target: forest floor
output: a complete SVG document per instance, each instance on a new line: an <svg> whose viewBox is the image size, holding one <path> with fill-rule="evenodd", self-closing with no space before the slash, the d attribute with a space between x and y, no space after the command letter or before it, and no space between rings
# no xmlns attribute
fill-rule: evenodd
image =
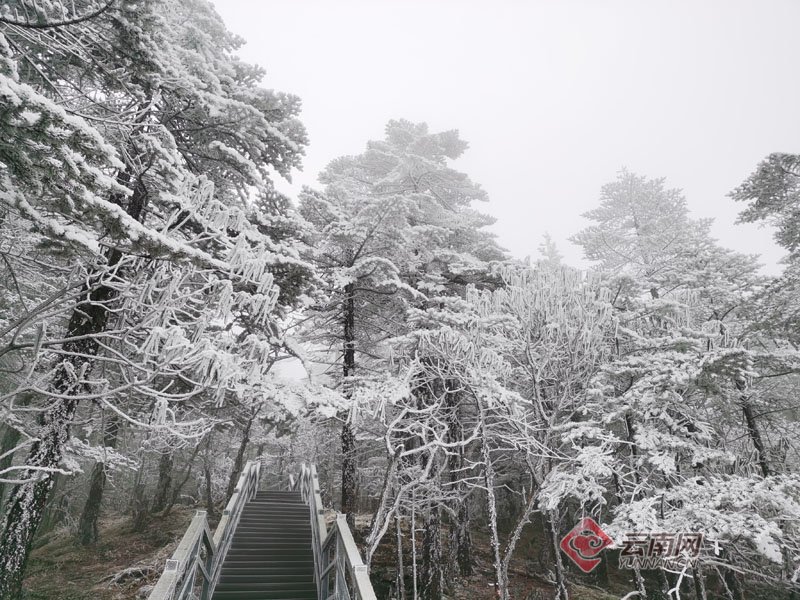
<svg viewBox="0 0 800 600"><path fill-rule="evenodd" d="M27 600L132 600L144 597L138 593L142 587L155 582L163 569L166 560L172 553L195 513L195 509L176 506L168 517L155 516L142 533L132 531L130 517L119 516L101 519L99 531L100 541L93 547L83 547L77 544L73 533L66 528L49 534L47 543L34 550L29 561L24 587Z"/></svg>
<svg viewBox="0 0 800 600"><path fill-rule="evenodd" d="M195 512L192 508L176 507L168 517L154 517L142 533L132 532L129 517L114 517L103 519L100 524L100 540L96 546L86 548L76 544L72 533L65 528L49 534L47 542L32 553L25 582L26 600L142 600L160 574L166 559L171 555ZM442 600L494 600L492 564L488 540L481 533L474 533L475 571L471 577L461 577L447 581L448 595ZM516 600L552 600L553 589L543 574L538 574L529 557L535 553L536 543L532 541L521 548L520 557L512 562L511 575L512 597ZM394 546L388 541L381 545L375 559L373 578L378 599L384 600L394 579ZM610 573L611 589L617 593L611 594L591 585L571 585L572 600L616 600L625 593L627 587ZM357 527L361 531L367 519L358 519Z"/></svg>

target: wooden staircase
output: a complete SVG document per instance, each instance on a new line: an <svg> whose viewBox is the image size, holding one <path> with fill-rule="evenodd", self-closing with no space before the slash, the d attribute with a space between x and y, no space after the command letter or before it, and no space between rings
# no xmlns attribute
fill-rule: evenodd
<svg viewBox="0 0 800 600"><path fill-rule="evenodd" d="M213 600L317 600L317 589L314 576L314 563L309 508L303 501L300 492L274 491L258 492L245 506L222 567L220 578L213 595Z"/></svg>

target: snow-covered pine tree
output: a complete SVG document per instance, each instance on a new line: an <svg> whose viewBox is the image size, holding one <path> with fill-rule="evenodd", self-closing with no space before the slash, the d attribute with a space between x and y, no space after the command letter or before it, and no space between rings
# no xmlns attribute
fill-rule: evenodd
<svg viewBox="0 0 800 600"><path fill-rule="evenodd" d="M295 97L260 89L261 70L238 61L234 54L241 41L230 35L208 2L122 2L88 20L53 28L33 29L5 21L0 32L0 90L5 108L0 121L0 199L4 218L1 227L22 227L62 257L66 286L40 302L30 314L12 316L4 326L1 351L5 360L24 360L35 367L2 398L5 414L12 414L16 399L33 391L42 415L38 424L7 420L12 426L32 429L18 449L29 450L28 459L14 471L15 488L7 504L0 541L0 596L17 598L28 551L56 472L69 472L75 465L63 463L69 445L70 425L81 402L97 401L134 425L170 429L179 436L200 436L210 423L202 417L180 422L180 403L209 385L220 391L211 400L221 403L227 394L249 393L274 361L275 348L282 343L276 307L279 298L287 308L294 303L311 271L294 246L297 227L270 183L271 169L286 177L299 162L306 136L296 117L300 105ZM292 281L282 296L274 277ZM24 264L25 257L15 248L8 254ZM268 206L281 208L280 214L265 213ZM137 407L126 406L129 397L138 398ZM49 320L60 324L50 330L42 326Z"/></svg>
<svg viewBox="0 0 800 600"><path fill-rule="evenodd" d="M388 355L387 341L406 332L405 312L411 300L416 303L486 276L486 262L503 257L491 236L480 229L492 221L470 207L471 202L486 200L486 192L448 164L462 154L467 147L455 131L430 133L426 125L401 120L388 122L385 140L369 142L364 154L334 160L319 177L325 192L305 190L301 197L300 213L317 228L315 262L326 283L324 292L314 310L317 314L310 319L307 340L323 351L322 361L342 374L336 377L346 395L351 395L356 376L369 379L377 366L385 366ZM342 427L342 510L350 515L355 508L356 479L354 411L349 412Z"/></svg>
<svg viewBox="0 0 800 600"><path fill-rule="evenodd" d="M662 180L650 181L624 172L617 181L603 188L602 206L587 215L597 222L575 237L589 256L607 270L618 322L614 360L602 368L585 398L584 419L567 429L563 439L573 445L573 462L566 461L547 479L545 494L552 505L571 497L583 511L611 508L609 530L619 534L629 531L704 531L709 542L728 549L721 558L705 555L697 569L691 572L697 590L703 590L709 567L721 570L717 580L730 598L741 598L741 583L736 571L781 579L767 565L776 559L785 570L781 555L793 553L793 526L796 499L792 477L766 482L773 477L762 457L768 453L754 407L772 377L792 368L793 358L760 336L752 337L747 319L749 292L762 285L754 259L719 248L708 234L708 224L691 220L680 192L664 189ZM655 581L645 582L638 574L634 582L639 592L664 598L678 590L686 575L661 572ZM741 485L757 489L764 484L775 490L779 511L772 502L732 501ZM736 558L729 548L737 543Z"/></svg>

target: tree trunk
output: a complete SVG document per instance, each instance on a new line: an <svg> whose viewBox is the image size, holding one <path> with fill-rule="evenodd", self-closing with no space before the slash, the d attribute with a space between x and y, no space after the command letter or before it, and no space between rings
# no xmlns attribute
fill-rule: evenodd
<svg viewBox="0 0 800 600"><path fill-rule="evenodd" d="M37 531L37 538L41 538L43 534L52 530L65 521L69 513L70 506L69 497L70 495L68 490L63 490L64 485L65 476L58 473L54 477L54 483L50 494L50 498L45 508L45 512L41 523Z"/></svg>
<svg viewBox="0 0 800 600"><path fill-rule="evenodd" d="M401 520L399 514L395 514L396 534L396 567L397 571L396 584L396 596L397 600L405 600L406 595L405 586L404 559L403 552L402 535Z"/></svg>
<svg viewBox="0 0 800 600"><path fill-rule="evenodd" d="M170 488L172 484L172 478L174 463L174 456L172 451L169 449L160 456L158 470L159 475L153 502L151 509L152 514L162 511L165 507L168 501Z"/></svg>
<svg viewBox="0 0 800 600"><path fill-rule="evenodd" d="M210 450L212 438L210 434L206 447L203 464L205 483L205 495L206 509L209 517L214 518L216 514L213 499L212 476L211 471Z"/></svg>
<svg viewBox="0 0 800 600"><path fill-rule="evenodd" d="M6 426L3 433L2 442L0 442L0 456L4 456L0 461L0 473L12 466L14 454L12 451L17 445L21 436L20 432L15 428L10 426ZM4 508L5 483L0 480L0 509Z"/></svg>
<svg viewBox="0 0 800 600"><path fill-rule="evenodd" d="M180 492L188 481L192 471L194 461L202 444L198 443L193 450L191 455L188 460L184 473L179 482L178 485L174 486L169 503L165 508L162 516L167 516L171 511L171 510L177 502L180 496Z"/></svg>
<svg viewBox="0 0 800 600"><path fill-rule="evenodd" d="M513 555L526 524L530 522L530 516L535 511L537 495L532 485L528 499L523 509L522 515L520 516L515 527L507 541L502 562L502 578L504 582L508 582L508 573Z"/></svg>
<svg viewBox="0 0 800 600"><path fill-rule="evenodd" d="M69 436L69 427L77 407L77 400L67 398L57 403L43 414L43 422L39 432L39 440L35 442L26 463L27 468L19 473L28 482L17 485L12 491L3 523L3 532L0 541L0 597L4 600L19 600L22 593L22 580L35 533L43 517L45 505L54 483L54 471L61 463L64 448Z"/></svg>
<svg viewBox="0 0 800 600"><path fill-rule="evenodd" d="M569 591L567 585L566 571L560 554L558 525L559 519L557 511L552 511L545 519L554 556L553 566L555 578L555 600L570 600Z"/></svg>
<svg viewBox="0 0 800 600"><path fill-rule="evenodd" d="M341 492L341 511L346 515L348 524L354 529L354 517L357 492L356 457L356 439L353 427L354 423L354 411L351 411L342 427L341 437L342 457ZM355 353L355 293L354 284L348 284L345 288L345 299L343 303L343 373L346 398L352 396L351 384L347 379L353 376L356 368Z"/></svg>
<svg viewBox="0 0 800 600"><path fill-rule="evenodd" d="M53 475L60 467L70 430L79 402L75 395L83 389L79 374L87 372L99 349L99 344L95 336L105 330L108 318L108 304L115 296L115 290L101 281L96 274L87 285L85 298L78 302L69 320L66 330L67 341L62 346L64 360L57 367L50 388L55 400L51 406L41 414L37 441L32 446L25 464L27 468L19 473L25 482L16 486L10 496L8 509L3 520L0 541L0 597L4 600L18 600L21 596L22 581L33 539L43 517L44 508L53 486ZM140 181L135 186L127 207L128 214L138 221L146 202L146 190ZM110 250L107 254L107 269L113 269L123 257L120 251ZM130 182L131 176L126 170L117 179L124 185ZM122 202L122 195L111 199L118 204Z"/></svg>
<svg viewBox="0 0 800 600"><path fill-rule="evenodd" d="M726 594L730 600L745 600L745 597L735 571L723 567L724 573L724 578L723 583L725 588Z"/></svg>
<svg viewBox="0 0 800 600"><path fill-rule="evenodd" d="M460 500L456 509L456 513L451 533L451 556L457 572L462 576L467 577L473 574L472 553L472 539L470 529L470 507L465 487L461 481L464 465L464 447L460 445L456 451L451 454L448 459L448 465L450 482L458 486ZM446 382L446 398L447 404L450 409L449 420L449 434L450 442L463 442L464 434L459 417L459 395L451 391L454 387L451 382Z"/></svg>
<svg viewBox="0 0 800 600"><path fill-rule="evenodd" d="M672 586L670 582L666 572L662 569L658 569L657 572L659 588L659 593L654 597L664 600L669 600L670 597L669 592Z"/></svg>
<svg viewBox="0 0 800 600"><path fill-rule="evenodd" d="M98 522L106 480L106 466L104 462L98 461L94 466L90 478L89 493L80 518L78 529L78 540L80 544L86 546L96 543L98 539ZM105 425L103 435L103 443L105 447L115 449L117 444L119 429L119 422L113 415Z"/></svg>
<svg viewBox="0 0 800 600"><path fill-rule="evenodd" d="M461 576L468 577L473 574L472 553L472 541L470 529L470 514L468 501L466 499L460 503L453 528L452 537L457 571Z"/></svg>
<svg viewBox="0 0 800 600"><path fill-rule="evenodd" d="M646 583L640 569L636 566L633 570L634 572L633 576L634 582L636 589L639 593L639 598L643 599L647 599L648 597L646 586Z"/></svg>
<svg viewBox="0 0 800 600"><path fill-rule="evenodd" d="M242 439L233 465L226 492L226 498L231 498L233 494L244 465L244 457L250 441L250 433L252 425L257 413L256 411L248 420L242 435Z"/></svg>
<svg viewBox="0 0 800 600"><path fill-rule="evenodd" d="M740 394L740 403L745 421L748 435L758 455L758 463L764 477L768 477L771 473L766 446L761 435L753 409L752 405L746 393L746 384L743 378L738 377L735 381L736 387Z"/></svg>
<svg viewBox="0 0 800 600"><path fill-rule="evenodd" d="M693 568L693 581L696 600L707 600L707 595L704 576L702 566L698 563Z"/></svg>
<svg viewBox="0 0 800 600"><path fill-rule="evenodd" d="M481 445L484 462L484 480L487 496L487 509L489 516L489 524L493 565L495 573L495 597L501 600L508 600L508 588L500 553L500 543L498 529L498 518L495 491L493 466L484 427L482 427L483 440ZM481 413L481 420L486 419Z"/></svg>
<svg viewBox="0 0 800 600"><path fill-rule="evenodd" d="M132 527L135 532L142 532L146 528L149 518L148 504L145 492L146 492L146 462L144 454L142 453L140 464L136 477L133 494L132 503Z"/></svg>
<svg viewBox="0 0 800 600"><path fill-rule="evenodd" d="M424 524L425 528L423 539L420 591L420 599L425 600L440 600L443 596L443 573L440 525L440 511L438 506L429 506Z"/></svg>
<svg viewBox="0 0 800 600"><path fill-rule="evenodd" d="M342 463L342 483L341 492L342 500L341 511L347 515L347 521L352 530L354 524L354 516L356 507L357 481L356 462L355 458L356 448L356 440L352 425L349 421L343 424L341 433L342 451L343 456Z"/></svg>

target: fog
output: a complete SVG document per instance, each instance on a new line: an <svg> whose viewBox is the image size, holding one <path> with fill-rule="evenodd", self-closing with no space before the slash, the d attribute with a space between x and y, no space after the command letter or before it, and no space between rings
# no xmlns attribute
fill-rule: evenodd
<svg viewBox="0 0 800 600"><path fill-rule="evenodd" d="M485 187L491 199L485 210L496 217L499 240L517 257L534 254L543 234L548 231L571 263L579 263L581 252L566 239L584 224L580 215L596 204L599 188L623 167L650 177L666 177L668 186L683 189L695 217L715 217L714 235L727 247L762 254L769 272L775 272L782 253L772 241L770 232L751 225L733 225L739 208L725 195L741 182L768 152L795 150L800 128L795 109L800 103L800 84L793 74L800 45L795 26L800 20L800 4L793 2L546 2L404 1L228 0L215 4L230 28L247 40L241 56L268 69L267 86L299 94L304 104L302 117L311 138L303 172L281 188L293 194L304 184L314 185L319 171L335 156L360 152L368 139L380 138L386 121L394 117L427 122L433 130L457 128L471 146L457 166Z"/></svg>

